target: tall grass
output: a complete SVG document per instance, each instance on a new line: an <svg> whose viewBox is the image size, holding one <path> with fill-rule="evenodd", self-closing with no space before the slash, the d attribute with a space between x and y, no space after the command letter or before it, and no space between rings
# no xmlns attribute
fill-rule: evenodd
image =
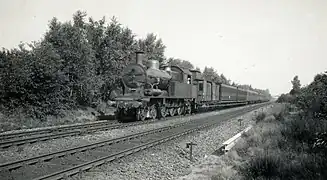
<svg viewBox="0 0 327 180"><path fill-rule="evenodd" d="M256 118L258 124L251 132L243 136L245 142L240 145L237 145L235 150L245 161L242 165L238 166L239 173L243 179L327 179L327 132L327 123L326 119L320 118L319 119L308 116L289 116L289 110L293 108L286 107L283 111L264 118L259 114Z"/></svg>
<svg viewBox="0 0 327 180"><path fill-rule="evenodd" d="M260 122L264 120L266 116L266 113L262 112L260 112L255 118L256 123Z"/></svg>

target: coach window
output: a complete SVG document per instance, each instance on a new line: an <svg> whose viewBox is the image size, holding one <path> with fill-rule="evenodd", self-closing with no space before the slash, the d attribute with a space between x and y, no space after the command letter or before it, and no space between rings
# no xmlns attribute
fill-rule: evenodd
<svg viewBox="0 0 327 180"><path fill-rule="evenodd" d="M199 91L203 91L203 82L199 82Z"/></svg>

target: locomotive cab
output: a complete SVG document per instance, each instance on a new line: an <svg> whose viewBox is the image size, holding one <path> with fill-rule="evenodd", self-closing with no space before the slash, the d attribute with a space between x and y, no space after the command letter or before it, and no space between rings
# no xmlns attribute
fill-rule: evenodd
<svg viewBox="0 0 327 180"><path fill-rule="evenodd" d="M187 69L182 68L178 66L164 66L161 68L168 69L170 70L168 71L172 78L171 79L170 85L168 89L169 96L174 96L180 98L190 98L194 97L195 90L193 87L192 73Z"/></svg>
<svg viewBox="0 0 327 180"><path fill-rule="evenodd" d="M192 77L193 85L194 85L196 89L195 91L195 95L196 99L198 102L205 101L205 88L204 88L206 85L205 81L200 71L195 69L189 71L192 73Z"/></svg>

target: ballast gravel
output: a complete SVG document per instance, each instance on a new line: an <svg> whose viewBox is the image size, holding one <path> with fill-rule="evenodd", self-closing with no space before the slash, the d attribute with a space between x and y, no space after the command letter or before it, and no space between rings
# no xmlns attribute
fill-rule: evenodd
<svg viewBox="0 0 327 180"><path fill-rule="evenodd" d="M137 154L126 157L79 174L72 177L69 179L96 180L103 180L107 179L114 180L132 180L136 179L143 180L149 180L156 179L160 180L177 179L188 179L187 175L192 173L192 167L197 166L201 166L200 162L215 151L220 148L221 144L225 141L244 129L249 125L254 123L253 119L256 113L253 111L243 115L226 121L214 128L208 130L204 130L178 139L174 141L163 144L147 150L142 151ZM186 147L186 143L193 142L197 144L193 149L193 163L189 159L189 151ZM268 113L272 106L270 105L255 111L260 111ZM240 126L239 119L243 119Z"/></svg>
<svg viewBox="0 0 327 180"><path fill-rule="evenodd" d="M165 120L160 120L154 123L146 124L135 126L128 127L121 129L115 129L106 131L102 131L82 136L65 137L63 138L51 140L43 142L39 142L31 144L22 145L17 147L15 146L5 149L0 150L0 164L12 161L20 160L50 153L60 151L66 149L80 146L85 145L96 142L120 137L153 129L158 128L164 127L181 123L196 119L200 119L206 117L217 115L245 108L246 107L238 107L234 108L228 109L218 111L199 114L192 116L181 117L177 117L173 119Z"/></svg>

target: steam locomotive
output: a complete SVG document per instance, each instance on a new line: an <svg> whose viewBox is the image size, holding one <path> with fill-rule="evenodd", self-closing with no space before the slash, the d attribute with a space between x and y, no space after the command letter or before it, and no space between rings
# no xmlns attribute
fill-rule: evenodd
<svg viewBox="0 0 327 180"><path fill-rule="evenodd" d="M205 79L200 71L196 70L187 69L177 66L166 65L160 66L158 61L154 60L149 60L147 66L143 65L144 52L136 52L136 63L130 64L123 69L121 81L123 90L122 94L114 98L117 107L116 112L117 118L121 120L127 117L131 117L139 121L143 121L149 119L163 118L167 116L171 116L195 113L201 108L212 108L233 105L243 105L262 102L269 101L265 96L256 92L224 84L219 84Z"/></svg>

